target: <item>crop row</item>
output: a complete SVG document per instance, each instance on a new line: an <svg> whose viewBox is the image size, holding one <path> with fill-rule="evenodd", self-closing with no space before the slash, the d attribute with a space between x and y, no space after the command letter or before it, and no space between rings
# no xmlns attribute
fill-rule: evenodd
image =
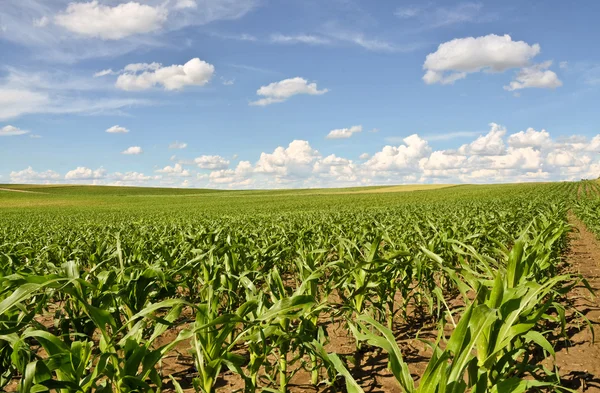
<svg viewBox="0 0 600 393"><path fill-rule="evenodd" d="M491 192L464 198L446 198L424 194L423 201L371 207L367 204L339 207L291 209L283 213L198 214L191 210L168 216L158 208L140 214L76 211L52 216L36 210L3 215L0 221L0 386L13 386L19 391L102 392L161 392L169 376L161 373L161 362L178 347L187 347L194 363L193 390L213 393L225 367L241 378L245 392L277 390L286 393L291 376L301 369L309 370L312 385L324 384L339 390L342 379L348 392L362 391L348 370L351 359L328 350L327 322L339 321L355 339L356 353L378 346L389 355L389 368L405 392L505 392L545 386L559 388L560 381L554 370L545 369L539 361L554 353L553 345L565 339L566 313L562 296L582 279L562 272L561 252L566 248L567 212L578 185L568 183L511 188L509 196ZM429 343L433 355L416 385L394 335L397 324L413 320L416 313L437 323L438 339ZM171 377L167 384L182 392L179 380Z"/></svg>

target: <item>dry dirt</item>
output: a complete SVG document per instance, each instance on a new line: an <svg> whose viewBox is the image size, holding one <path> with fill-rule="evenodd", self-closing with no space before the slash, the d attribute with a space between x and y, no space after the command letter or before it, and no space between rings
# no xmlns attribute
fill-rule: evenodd
<svg viewBox="0 0 600 393"><path fill-rule="evenodd" d="M584 325L580 326L574 325L570 326L570 346L562 349L556 353L556 364L565 386L581 391L600 393L600 298L591 296L589 291L581 284L572 290L567 296L573 303L577 310L583 314L590 322L594 328L596 334L595 341L589 328ZM596 238L594 234L587 230L584 224L572 215L570 221L576 229L570 234L570 249L566 256L566 260L572 272L581 274L588 282L597 295L600 295L600 243ZM551 363L551 359L546 359Z"/></svg>

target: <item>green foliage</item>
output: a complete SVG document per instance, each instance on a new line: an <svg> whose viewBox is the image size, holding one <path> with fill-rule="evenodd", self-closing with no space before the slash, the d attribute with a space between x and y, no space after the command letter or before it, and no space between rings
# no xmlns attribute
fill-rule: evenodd
<svg viewBox="0 0 600 393"><path fill-rule="evenodd" d="M567 210L571 205L592 229L598 214L592 198L575 203L576 183L488 186L459 186L439 190L398 193L358 193L354 190L325 190L230 192L69 187L39 188L40 194L0 193L0 388L17 379L20 392L48 391L69 392L161 392L164 379L170 377L177 391L183 391L176 379L162 372L161 362L176 348L187 350L194 362L193 385L197 392L212 393L225 367L242 377L246 392L269 391L287 392L290 378L302 368L311 372L311 383L338 386L337 377L344 378L347 392L361 392L340 355L328 352L325 320L343 321L356 338L358 351L364 343L381 348L389 354L389 367L405 392L519 391L558 383L532 359L536 350L554 355L553 344L544 333L549 322L566 323L560 298L579 278L559 274L560 253L566 248ZM452 336L429 343L434 354L417 387L393 335L395 323L417 315L437 320L441 331L446 320L453 324ZM450 299L461 298L465 307L457 312L448 306Z"/></svg>

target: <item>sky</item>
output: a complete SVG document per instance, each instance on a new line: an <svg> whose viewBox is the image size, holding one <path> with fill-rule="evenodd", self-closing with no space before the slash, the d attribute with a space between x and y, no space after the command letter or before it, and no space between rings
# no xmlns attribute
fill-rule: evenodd
<svg viewBox="0 0 600 393"><path fill-rule="evenodd" d="M598 126L600 94L600 52L598 47L600 2L590 0L573 3L552 0L457 2L450 1L270 0L3 0L0 6L0 183L56 183L215 188L296 188L425 183L486 183L567 180L600 177L600 130Z"/></svg>

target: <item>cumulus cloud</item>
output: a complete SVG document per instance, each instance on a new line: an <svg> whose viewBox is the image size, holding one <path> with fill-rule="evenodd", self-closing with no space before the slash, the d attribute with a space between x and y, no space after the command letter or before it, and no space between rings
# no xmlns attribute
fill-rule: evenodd
<svg viewBox="0 0 600 393"><path fill-rule="evenodd" d="M172 143L169 146L170 149L183 149L187 148L188 144L186 143L176 141Z"/></svg>
<svg viewBox="0 0 600 393"><path fill-rule="evenodd" d="M364 165L366 169L375 173L381 171L407 171L416 167L421 159L427 156L432 151L426 140L421 139L416 133L403 139L404 143L398 146L386 146L380 151L374 154Z"/></svg>
<svg viewBox="0 0 600 393"><path fill-rule="evenodd" d="M23 135L29 133L29 131L21 129L17 127L11 125L7 125L1 128L0 129L0 137L3 136L16 136Z"/></svg>
<svg viewBox="0 0 600 393"><path fill-rule="evenodd" d="M117 172L113 173L109 175L110 182L106 184L115 185L139 185L139 184L154 180L159 180L161 176L149 176L140 172L131 171L123 173Z"/></svg>
<svg viewBox="0 0 600 393"><path fill-rule="evenodd" d="M220 156L201 156L188 163L181 161L155 170L156 175L149 176L139 172L124 172L108 173L102 168L95 170L80 166L63 176L54 171L36 172L31 168L11 173L10 181L26 183L62 182L103 184L181 186L183 179L187 180L187 185L220 188L283 188L415 183L419 182L470 183L513 182L548 180L577 180L581 178L597 178L600 174L600 135L588 136L575 135L555 140L547 130L537 131L531 128L510 134L506 128L496 123L491 123L489 132L454 150L433 150L429 145L427 139L416 134L405 137L395 145L384 146L371 154L363 153L357 161L333 154L324 156L307 141L295 140L286 146L280 146L269 152L262 152L256 161L240 161L235 167L229 168L230 161ZM198 173L185 169L188 164L197 166L207 172Z"/></svg>
<svg viewBox="0 0 600 393"><path fill-rule="evenodd" d="M299 77L295 77L272 83L268 85L260 87L257 91L257 95L264 97L256 101L250 102L250 105L263 106L282 102L295 95L305 94L308 95L321 95L327 93L328 89L319 90L316 83L309 83L306 79Z"/></svg>
<svg viewBox="0 0 600 393"><path fill-rule="evenodd" d="M157 173L161 173L169 175L184 177L188 177L192 174L187 170L183 168L181 164L177 163L173 166L166 166L162 169L156 170Z"/></svg>
<svg viewBox="0 0 600 393"><path fill-rule="evenodd" d="M446 151L433 151L429 157L422 158L419 162L420 168L427 170L440 170L455 169L459 168L464 165L467 160L467 157L463 155L450 154L446 154Z"/></svg>
<svg viewBox="0 0 600 393"><path fill-rule="evenodd" d="M137 146L132 146L123 151L122 150L122 154L129 155L138 155L142 153L143 151L141 147Z"/></svg>
<svg viewBox="0 0 600 393"><path fill-rule="evenodd" d="M78 167L75 169L67 172L64 178L67 180L84 180L101 179L106 177L107 173L104 168L100 168L96 170L91 169L86 167Z"/></svg>
<svg viewBox="0 0 600 393"><path fill-rule="evenodd" d="M79 3L74 2L69 4L65 11L55 16L54 20L56 24L61 26L70 31L83 36L99 38L107 40L118 40L132 35L152 32L160 29L167 19L168 11L161 6L154 7L136 2L131 2L119 4L113 7L101 4L95 1Z"/></svg>
<svg viewBox="0 0 600 393"><path fill-rule="evenodd" d="M216 187L239 188L253 187L268 188L346 186L427 182L464 183L517 182L548 180L571 180L583 177L600 177L600 134L593 137L575 137L554 141L546 130L537 131L531 128L510 134L504 126L491 122L489 132L454 150L433 150L429 145L427 139L415 134L401 139L398 145L385 146L372 154L363 153L356 162L345 157L332 154L324 157L306 141L296 139L287 146L279 146L271 153L263 152L256 163L244 162L243 168L215 170L209 176L209 184Z"/></svg>
<svg viewBox="0 0 600 393"><path fill-rule="evenodd" d="M335 129L330 131L329 134L325 137L328 139L343 139L350 138L353 134L362 132L362 125L357 125L349 128Z"/></svg>
<svg viewBox="0 0 600 393"><path fill-rule="evenodd" d="M289 144L287 148L282 147L278 147L271 153L261 153L255 169L257 173L263 173L274 174L280 177L289 175L298 176L310 173L314 163L320 156L319 152L311 147L307 141L299 140L294 140Z"/></svg>
<svg viewBox="0 0 600 393"><path fill-rule="evenodd" d="M562 86L562 82L558 77L556 73L547 69L552 65L552 61L547 61L545 62L528 67L522 68L517 74L514 81L511 81L509 85L503 87L504 89L510 91L518 90L526 88L551 88L553 89Z"/></svg>
<svg viewBox="0 0 600 393"><path fill-rule="evenodd" d="M482 71L493 72L502 72L508 69L527 66L532 58L539 54L541 50L539 44L531 45L523 41L513 41L509 35L500 36L491 34L486 36L459 38L440 44L436 51L427 55L423 67L426 72L422 79L428 84L452 84L457 80L465 78L468 74Z"/></svg>
<svg viewBox="0 0 600 393"><path fill-rule="evenodd" d="M517 133L513 134L509 136L508 141L509 146L517 148L530 147L534 147L538 148L546 146L551 142L550 134L545 130L537 131L533 128L529 128L525 131L521 131Z"/></svg>
<svg viewBox="0 0 600 393"><path fill-rule="evenodd" d="M154 63L148 64L144 63L130 64L125 67L122 74L118 78L116 82L116 87L123 90L130 91L136 91L149 89L158 85L163 86L165 90L179 90L187 86L202 86L208 83L211 79L215 71L214 66L197 58L193 58L183 65L179 65L163 66L158 63Z"/></svg>
<svg viewBox="0 0 600 393"><path fill-rule="evenodd" d="M222 184L226 184L231 187L243 187L251 185L254 181L251 177L254 170L252 164L248 161L240 161L235 169L224 169L212 171L209 176L209 183L217 185Z"/></svg>
<svg viewBox="0 0 600 393"><path fill-rule="evenodd" d="M463 155L479 155L484 156L501 155L505 153L505 146L503 138L507 130L502 126L495 123L490 123L491 130L485 135L481 135L474 141L469 144L462 145L459 149L458 152Z"/></svg>
<svg viewBox="0 0 600 393"><path fill-rule="evenodd" d="M194 163L201 169L225 169L229 167L230 161L218 155L204 155L194 159Z"/></svg>
<svg viewBox="0 0 600 393"><path fill-rule="evenodd" d="M110 133L128 133L129 131L127 128L119 126L118 124L107 129L105 132Z"/></svg>
<svg viewBox="0 0 600 393"><path fill-rule="evenodd" d="M12 183L44 183L55 182L61 178L60 174L54 171L50 170L39 172L35 171L30 165L29 167L23 170L19 171L12 171L10 174L10 178Z"/></svg>

